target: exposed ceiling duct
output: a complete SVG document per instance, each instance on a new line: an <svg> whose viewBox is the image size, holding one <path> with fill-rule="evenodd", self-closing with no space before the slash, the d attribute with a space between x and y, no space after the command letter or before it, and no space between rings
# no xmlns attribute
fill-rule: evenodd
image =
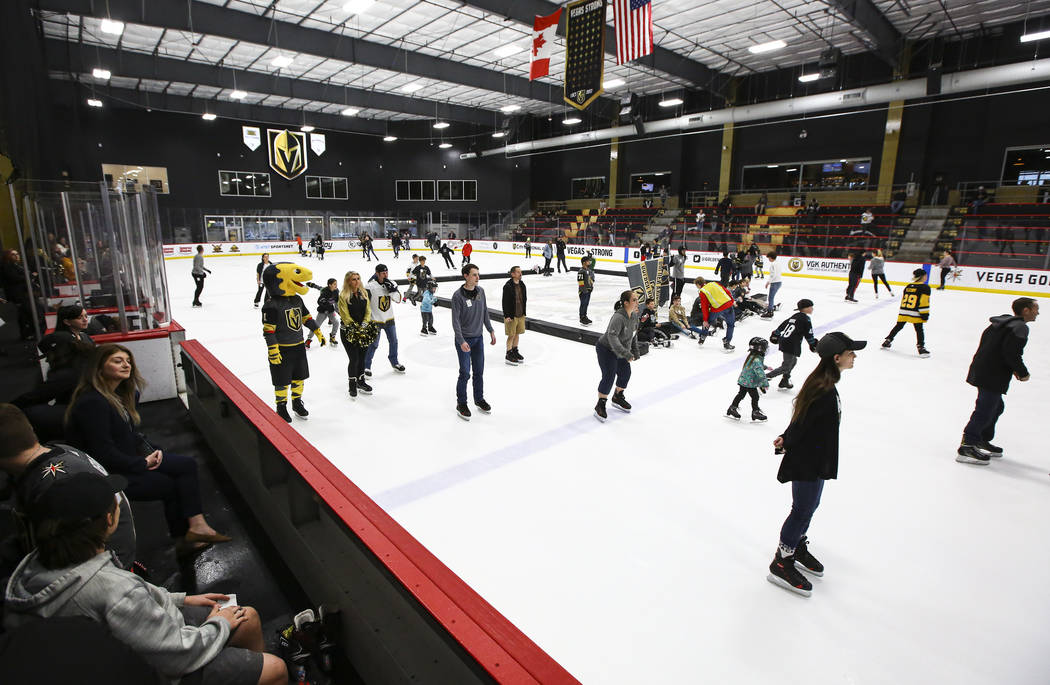
<svg viewBox="0 0 1050 685"><path fill-rule="evenodd" d="M899 100L913 100L927 96L927 78L896 81L877 85L710 111L644 123L644 134L664 133L714 127L727 124L780 118L812 113L887 103ZM1050 80L1050 58L958 72L943 77L941 95L950 95L1001 87ZM614 138L625 138L638 136L635 125L608 128L527 142L515 143L481 152L480 156L517 155L541 150L586 144Z"/></svg>

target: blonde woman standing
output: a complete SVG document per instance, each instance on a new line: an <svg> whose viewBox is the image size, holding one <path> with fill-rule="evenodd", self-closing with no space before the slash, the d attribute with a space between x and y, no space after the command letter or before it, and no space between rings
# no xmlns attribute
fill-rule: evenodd
<svg viewBox="0 0 1050 685"><path fill-rule="evenodd" d="M337 308L341 323L340 330L340 339L348 358L348 390L352 399L356 399L359 390L362 394L372 394L372 389L365 379L364 369L366 348L375 340L378 334L378 328L372 319L368 292L358 272L349 270L345 275L338 299Z"/></svg>

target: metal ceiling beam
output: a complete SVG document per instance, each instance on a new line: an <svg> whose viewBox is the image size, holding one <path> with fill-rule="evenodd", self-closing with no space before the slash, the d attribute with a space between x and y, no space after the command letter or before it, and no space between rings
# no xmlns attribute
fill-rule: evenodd
<svg viewBox="0 0 1050 685"><path fill-rule="evenodd" d="M666 48L654 46L653 55L638 59L635 63L650 67L656 70L687 81L702 89L707 90L721 97L720 87L728 79L719 72ZM562 5L546 0L464 0L464 4L500 16L508 18L531 28L537 15L550 15ZM605 48L608 54L616 55L616 35L614 27L606 25ZM565 35L566 16L564 12L557 32L561 37Z"/></svg>
<svg viewBox="0 0 1050 685"><path fill-rule="evenodd" d="M872 0L825 0L831 5L843 13L854 25L868 33L875 41L875 54L893 67L897 67L900 48L903 44L903 37L896 28L877 7Z"/></svg>
<svg viewBox="0 0 1050 685"><path fill-rule="evenodd" d="M103 85L99 87L71 81L52 80L50 84L56 100L82 104L87 97L97 97L105 103L123 107L199 115L207 111L219 117L247 122L281 125L298 128L303 124L300 111L262 105L204 99L190 96L151 92ZM387 134L386 122L343 117L339 115L310 113L310 123L320 129L326 131L358 133L377 136Z"/></svg>
<svg viewBox="0 0 1050 685"><path fill-rule="evenodd" d="M94 0L39 0L40 9L101 18L108 16L126 22L215 36L238 41L271 46L277 43L282 50L344 61L411 75L560 105L564 104L559 91L550 89L547 84L456 61L294 24L195 0L109 0L105 3ZM503 103L494 98L491 108L496 109Z"/></svg>
<svg viewBox="0 0 1050 685"><path fill-rule="evenodd" d="M250 71L233 69L177 59L73 43L57 39L47 39L45 45L49 69L81 74L90 73L94 67L101 66L110 70L114 76L180 82L229 89L234 88L234 78L238 89L255 93L280 96L355 107L390 111L461 122L492 128L495 124L494 114L485 110L424 100L380 92L350 88Z"/></svg>

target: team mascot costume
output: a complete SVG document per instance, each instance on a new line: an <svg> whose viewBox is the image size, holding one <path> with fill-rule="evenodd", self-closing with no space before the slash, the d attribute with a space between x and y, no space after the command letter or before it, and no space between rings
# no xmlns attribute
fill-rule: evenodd
<svg viewBox="0 0 1050 685"><path fill-rule="evenodd" d="M292 421L287 408L289 383L291 387L292 408L296 415L305 419L309 414L302 401L304 381L310 376L302 329L304 325L324 344L324 338L300 296L309 292L308 282L312 277L311 270L290 262L271 263L263 272L262 279L270 298L262 308L263 335L267 346L271 377L275 389L277 414L287 422Z"/></svg>

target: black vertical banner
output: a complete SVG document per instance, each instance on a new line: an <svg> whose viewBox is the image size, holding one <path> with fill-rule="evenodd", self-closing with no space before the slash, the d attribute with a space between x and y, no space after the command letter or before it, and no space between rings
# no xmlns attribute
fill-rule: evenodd
<svg viewBox="0 0 1050 685"><path fill-rule="evenodd" d="M565 78L563 99L581 111L602 94L604 64L605 22L607 0L578 0L567 5Z"/></svg>
<svg viewBox="0 0 1050 685"><path fill-rule="evenodd" d="M652 298L661 306L668 300L670 282L666 259L654 259L627 266L626 271L630 288L639 294L640 308L645 306L646 299Z"/></svg>

